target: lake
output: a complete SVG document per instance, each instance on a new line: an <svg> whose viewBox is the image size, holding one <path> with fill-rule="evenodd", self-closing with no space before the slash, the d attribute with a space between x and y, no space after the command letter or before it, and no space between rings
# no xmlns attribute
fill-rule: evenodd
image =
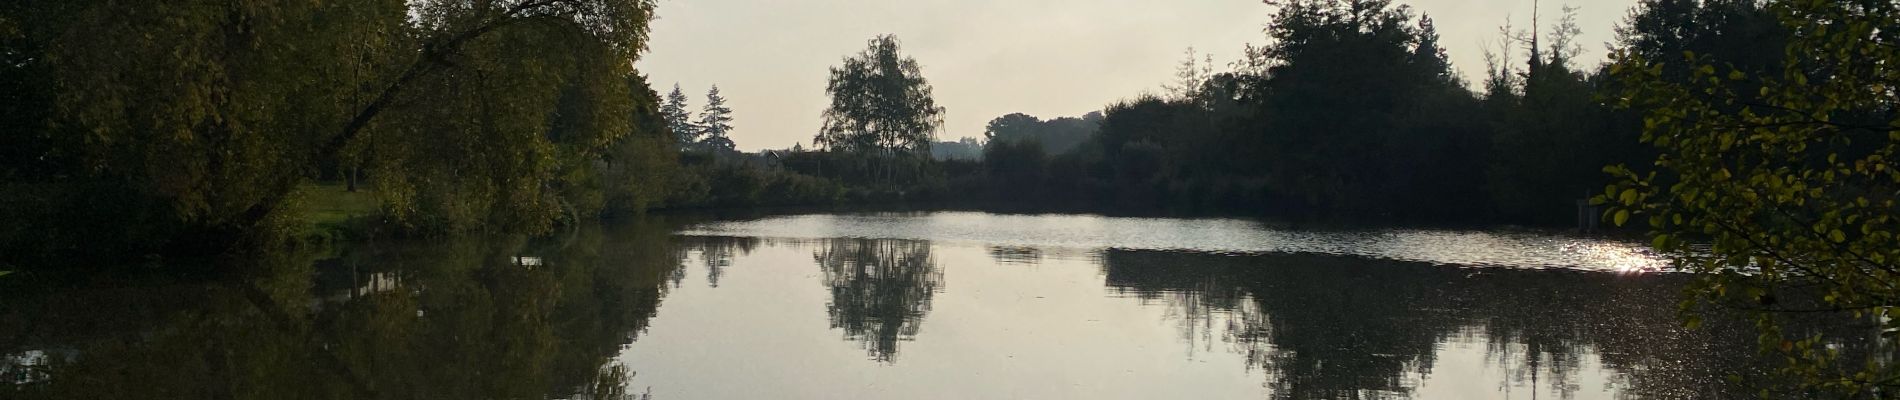
<svg viewBox="0 0 1900 400"><path fill-rule="evenodd" d="M1748 389L1723 378L1761 374L1751 325L1715 322L1696 330L1683 329L1676 310L1687 276L1660 272L1666 264L1638 243L1546 232L1385 229L1294 229L1245 220L920 212L781 215L723 219L659 217L572 229L548 238L496 237L377 241L246 259L240 272L180 278L158 273L63 279L0 278L0 372L0 395L22 398L645 398L659 399L1002 398L1048 399L1255 398L1706 398L1745 395Z"/></svg>

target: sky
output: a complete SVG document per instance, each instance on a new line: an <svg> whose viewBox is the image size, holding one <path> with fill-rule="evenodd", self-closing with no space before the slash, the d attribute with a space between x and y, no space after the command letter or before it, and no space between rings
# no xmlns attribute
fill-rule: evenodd
<svg viewBox="0 0 1900 400"><path fill-rule="evenodd" d="M1189 47L1212 55L1222 67L1239 57L1246 43L1263 44L1272 8L1255 0L660 0L648 51L635 65L663 96L678 83L695 111L705 103L705 91L717 84L735 118L731 135L741 150L782 149L801 142L810 147L828 98L824 90L829 68L864 49L869 39L888 32L901 39L904 53L918 60L939 104L948 110L938 141L981 136L986 122L999 116L1019 112L1043 118L1078 116L1143 93L1160 93ZM1467 79L1484 74L1484 48L1495 47L1500 25L1531 26L1532 0L1394 0L1432 17L1454 65ZM1638 0L1572 0L1582 32L1583 60L1591 67L1603 61L1615 27ZM1541 18L1548 27L1566 4L1561 0L1543 0Z"/></svg>

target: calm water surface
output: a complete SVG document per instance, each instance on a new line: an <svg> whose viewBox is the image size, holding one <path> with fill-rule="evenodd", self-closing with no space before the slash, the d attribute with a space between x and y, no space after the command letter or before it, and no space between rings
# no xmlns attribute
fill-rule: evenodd
<svg viewBox="0 0 1900 400"><path fill-rule="evenodd" d="M1722 398L1743 393L1723 376L1758 373L1747 325L1681 330L1674 309L1685 277L1652 272L1663 264L1638 244L1537 233L1400 230L1294 231L1230 219L1157 219L943 212L795 215L742 220L630 222L533 240L508 237L357 244L332 252L264 257L242 278L194 279L105 278L28 287L1 280L0 356L0 397L39 398L565 398L648 397L657 399L850 398L1565 398Z"/></svg>

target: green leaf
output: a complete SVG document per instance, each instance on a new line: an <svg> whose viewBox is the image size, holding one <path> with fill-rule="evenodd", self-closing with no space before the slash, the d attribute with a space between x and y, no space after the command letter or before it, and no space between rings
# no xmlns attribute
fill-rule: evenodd
<svg viewBox="0 0 1900 400"><path fill-rule="evenodd" d="M1613 223L1617 226L1622 226L1626 223L1630 216L1629 210L1617 210L1613 217Z"/></svg>
<svg viewBox="0 0 1900 400"><path fill-rule="evenodd" d="M1634 205L1638 201L1639 195L1636 189L1630 188L1632 189L1624 189L1619 196L1619 201L1625 205Z"/></svg>
<svg viewBox="0 0 1900 400"><path fill-rule="evenodd" d="M1846 241L1846 238L1844 232L1838 229L1834 229L1829 232L1829 239L1836 243L1841 243Z"/></svg>

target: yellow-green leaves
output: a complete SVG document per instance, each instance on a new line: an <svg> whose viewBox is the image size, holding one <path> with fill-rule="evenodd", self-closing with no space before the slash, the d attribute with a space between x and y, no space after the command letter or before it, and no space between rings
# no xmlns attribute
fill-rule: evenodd
<svg viewBox="0 0 1900 400"><path fill-rule="evenodd" d="M1900 86L1900 42L1871 33L1875 27L1900 25L1900 7L1862 7L1849 2L1790 0L1769 2L1790 34L1782 69L1746 70L1725 64L1721 54L1684 53L1679 62L1636 63L1637 57L1622 58L1610 69L1626 92L1622 95L1644 113L1644 139L1660 152L1656 165L1666 172L1668 188L1618 169L1605 169L1619 178L1599 199L1614 203L1605 216L1620 225L1636 214L1650 217L1653 246L1668 253L1679 266L1704 278L1690 292L1703 302L1755 301L1739 294L1800 293L1780 289L1799 284L1815 299L1844 310L1831 318L1850 318L1854 310L1884 310L1900 305L1900 238L1900 222L1893 218L1900 179L1891 160L1899 149L1891 88ZM1773 315L1790 302L1761 302L1758 312L1764 348L1783 353L1790 363L1780 370L1793 376L1801 391L1849 397L1864 395L1862 382L1900 380L1900 367L1871 363L1860 369L1836 363L1839 352L1816 345L1850 339L1815 336L1786 338ZM1900 322L1882 318L1882 331L1900 329ZM1674 76L1654 72L1666 65Z"/></svg>
<svg viewBox="0 0 1900 400"><path fill-rule="evenodd" d="M627 77L633 74L629 61L643 48L652 0L502 1L485 2L377 0L346 2L240 0L195 5L82 2L67 28L52 39L47 61L56 70L58 122L92 134L81 149L98 168L168 202L184 222L252 229L259 211L279 210L299 181L340 168L362 168L396 220L440 225L486 221L528 232L545 228L566 202L593 183L557 181L592 179L589 170L608 147L633 130Z"/></svg>

